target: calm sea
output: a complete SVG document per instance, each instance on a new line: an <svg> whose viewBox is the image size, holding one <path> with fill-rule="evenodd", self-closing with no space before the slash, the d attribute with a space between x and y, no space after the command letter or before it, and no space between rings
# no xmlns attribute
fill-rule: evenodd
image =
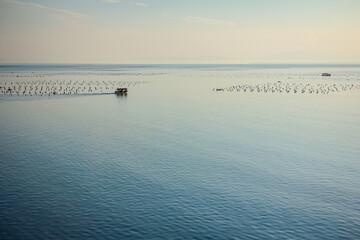
<svg viewBox="0 0 360 240"><path fill-rule="evenodd" d="M32 86L34 92L37 85L87 86L87 93L74 95L0 94L0 239L360 239L360 90L356 88L360 81L360 65L251 65L0 65L0 86ZM128 95L118 96L111 94L114 87L128 87ZM269 92L257 91L256 86L268 86ZM322 72L330 72L332 77L321 77ZM254 91L243 91L244 86L252 86ZM281 93L276 87L281 84L284 88ZM288 94L285 87L292 88Z"/></svg>

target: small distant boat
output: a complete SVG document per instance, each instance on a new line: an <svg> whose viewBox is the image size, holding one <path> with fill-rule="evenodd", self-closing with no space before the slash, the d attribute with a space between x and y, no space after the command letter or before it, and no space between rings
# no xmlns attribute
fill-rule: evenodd
<svg viewBox="0 0 360 240"><path fill-rule="evenodd" d="M322 76L331 76L331 74L327 73L323 73Z"/></svg>
<svg viewBox="0 0 360 240"><path fill-rule="evenodd" d="M128 91L127 88L117 88L115 92L115 94L124 95L122 94L127 94Z"/></svg>

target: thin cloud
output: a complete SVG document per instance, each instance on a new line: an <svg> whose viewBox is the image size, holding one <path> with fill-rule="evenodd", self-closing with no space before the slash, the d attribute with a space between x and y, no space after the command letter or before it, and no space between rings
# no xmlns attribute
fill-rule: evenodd
<svg viewBox="0 0 360 240"><path fill-rule="evenodd" d="M117 3L122 1L120 0L102 0L103 2L112 3Z"/></svg>
<svg viewBox="0 0 360 240"><path fill-rule="evenodd" d="M71 17L78 20L83 20L88 18L89 17L88 15L76 12L70 10L53 8L38 4L34 3L28 3L17 0L0 0L1 2L5 2L20 5L29 6L49 11L56 13L59 13L66 16Z"/></svg>
<svg viewBox="0 0 360 240"><path fill-rule="evenodd" d="M183 18L184 21L190 23L208 24L211 25L224 25L233 26L236 24L230 21L227 21L216 19L203 18L201 17L188 16L188 17Z"/></svg>
<svg viewBox="0 0 360 240"><path fill-rule="evenodd" d="M147 5L148 4L137 2L136 1L135 5L141 7L146 7Z"/></svg>
<svg viewBox="0 0 360 240"><path fill-rule="evenodd" d="M147 7L148 5L144 3L138 2L129 2L130 5L134 5L140 7Z"/></svg>

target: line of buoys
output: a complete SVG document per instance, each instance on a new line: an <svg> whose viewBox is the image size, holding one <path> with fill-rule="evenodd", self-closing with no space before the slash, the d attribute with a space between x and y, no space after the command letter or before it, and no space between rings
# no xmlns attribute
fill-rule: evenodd
<svg viewBox="0 0 360 240"><path fill-rule="evenodd" d="M152 72L143 73L139 72L123 71L112 71L110 72L45 72L35 73L23 72L25 73L4 72L0 74L0 78L41 78L53 76L105 76L146 76L163 75L168 73L162 72L158 72L150 73Z"/></svg>
<svg viewBox="0 0 360 240"><path fill-rule="evenodd" d="M241 80L250 79L261 82L274 80L275 81L281 80L282 81L289 81L293 80L295 81L299 80L301 81L305 80L322 81L356 81L360 81L360 74L354 73L349 73L343 74L341 73L331 74L331 78L325 80L321 73L285 73L257 72L235 71L220 71L216 72L208 73L203 72L188 74L181 74L181 77L186 78L192 78L215 79L236 79Z"/></svg>

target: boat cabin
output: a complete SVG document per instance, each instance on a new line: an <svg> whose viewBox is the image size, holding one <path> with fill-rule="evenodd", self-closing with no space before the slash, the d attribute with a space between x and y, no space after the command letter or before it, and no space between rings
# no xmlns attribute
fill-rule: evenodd
<svg viewBox="0 0 360 240"><path fill-rule="evenodd" d="M127 88L117 88L115 92L115 94L127 94L128 91Z"/></svg>

